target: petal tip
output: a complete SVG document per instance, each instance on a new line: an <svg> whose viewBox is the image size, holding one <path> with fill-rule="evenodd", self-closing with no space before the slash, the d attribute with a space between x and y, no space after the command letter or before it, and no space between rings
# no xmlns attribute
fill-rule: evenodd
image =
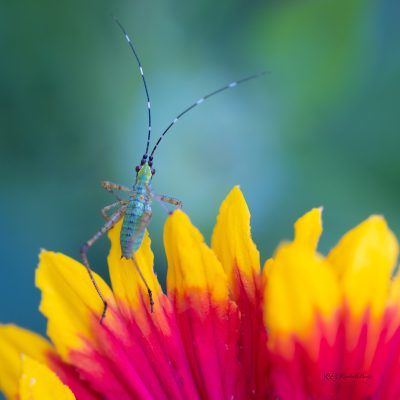
<svg viewBox="0 0 400 400"><path fill-rule="evenodd" d="M319 240L323 230L322 217L323 207L315 207L301 217L296 221L294 226L295 234L295 242L309 248L314 251L316 250Z"/></svg>
<svg viewBox="0 0 400 400"><path fill-rule="evenodd" d="M187 214L183 211L179 209L175 210L168 216L166 223L167 225L171 224L180 223L186 223L184 224L190 223L190 220Z"/></svg>
<svg viewBox="0 0 400 400"><path fill-rule="evenodd" d="M52 251L50 251L44 248L40 248L39 255L39 261L41 261L43 257L50 256L53 254L56 254Z"/></svg>
<svg viewBox="0 0 400 400"><path fill-rule="evenodd" d="M244 196L239 185L235 185L231 190L226 197L224 202L245 202Z"/></svg>

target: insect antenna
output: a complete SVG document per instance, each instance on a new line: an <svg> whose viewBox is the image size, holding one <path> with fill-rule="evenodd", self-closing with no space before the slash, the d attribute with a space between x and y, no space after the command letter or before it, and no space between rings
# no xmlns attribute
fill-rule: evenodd
<svg viewBox="0 0 400 400"><path fill-rule="evenodd" d="M125 37L136 59L139 69L143 83L146 95L147 100L148 118L148 131L146 147L145 153L142 160L146 160L148 155L150 143L151 133L151 106L149 93L148 88L141 63L141 62L133 44L125 29L121 23L118 18L113 15L111 15L121 30Z"/></svg>
<svg viewBox="0 0 400 400"><path fill-rule="evenodd" d="M177 116L168 126L159 137L152 150L149 159L149 164L152 164L154 154L158 146L162 140L165 135L180 118L185 114L211 97L228 89L236 87L240 84L259 77L264 75L269 71L263 71L263 72L249 76L245 78L232 82L227 85L216 90L206 95L199 99L184 110L179 114Z"/></svg>

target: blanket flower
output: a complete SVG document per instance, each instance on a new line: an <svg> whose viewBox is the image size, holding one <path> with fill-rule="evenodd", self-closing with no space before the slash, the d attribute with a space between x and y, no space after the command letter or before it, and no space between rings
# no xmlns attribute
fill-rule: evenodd
<svg viewBox="0 0 400 400"><path fill-rule="evenodd" d="M154 295L154 313L150 312L147 292L131 260L122 259L119 241L120 223L109 232L111 247L108 257L111 288L95 273L95 277L109 305L103 324L99 323L103 306L82 264L60 253L41 251L35 283L42 293L40 309L47 319L47 339L11 324L0 326L0 388L8 399L31 400L63 399L68 400L197 399L228 400L269 399L273 400L400 399L400 274L393 275L398 255L398 242L382 217L372 216L347 233L326 257L317 252L317 246L322 230L321 208L312 209L296 222L294 240L282 243L261 270L259 253L251 237L250 213L240 189L236 186L222 203L209 247L184 212L177 210L166 220L164 242L168 265L166 289L164 293L153 270L154 259L148 232L135 257Z"/></svg>

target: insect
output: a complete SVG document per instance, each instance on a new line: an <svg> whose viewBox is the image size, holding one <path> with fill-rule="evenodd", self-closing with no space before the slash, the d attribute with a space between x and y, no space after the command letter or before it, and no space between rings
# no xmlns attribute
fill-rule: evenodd
<svg viewBox="0 0 400 400"><path fill-rule="evenodd" d="M116 195L117 201L105 207L101 211L106 221L103 227L99 230L81 247L80 254L92 282L103 304L103 309L100 321L101 324L106 315L108 305L93 275L87 255L88 251L99 238L112 228L118 221L123 220L120 236L120 241L122 257L132 259L135 267L148 292L150 309L152 313L154 304L151 288L146 281L136 260L135 255L143 240L145 230L149 224L152 213L152 201L157 200L169 212L165 202L176 208L182 208L182 201L168 196L156 194L153 190L151 184L155 171L153 167L154 154L165 135L182 116L211 97L228 89L233 88L242 83L264 75L266 71L235 81L204 96L192 104L180 113L176 117L161 134L150 152L151 128L151 106L149 93L141 62L133 44L125 29L118 19L113 17L124 35L132 51L138 65L144 88L147 101L148 119L148 126L146 147L140 163L136 168L136 177L132 188L107 181L100 182L103 188L114 194L114 190L128 193L128 199L125 200Z"/></svg>

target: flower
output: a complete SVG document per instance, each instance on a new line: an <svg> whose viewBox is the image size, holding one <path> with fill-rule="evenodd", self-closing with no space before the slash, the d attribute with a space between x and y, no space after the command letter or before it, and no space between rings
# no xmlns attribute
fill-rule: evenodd
<svg viewBox="0 0 400 400"><path fill-rule="evenodd" d="M35 282L42 292L41 311L48 318L47 333L50 341L13 325L0 326L0 387L9 399L31 400L64 399L68 400L189 399L317 399L400 399L400 275L391 278L398 254L398 242L381 216L372 216L346 234L325 258L316 251L322 230L321 209L313 209L295 222L295 240L280 245L261 271L259 253L251 238L249 209L239 188L235 187L222 204L209 248L199 232L182 211L176 211L167 219L164 235L168 266L166 295L162 290L153 271L153 257L147 232L136 258L154 294L154 313L150 312L146 290L131 261L120 258L119 236L120 224L110 231L111 248L108 260L112 289L96 274L96 279L110 306L103 324L99 323L102 305L83 266L64 254L42 251Z"/></svg>

